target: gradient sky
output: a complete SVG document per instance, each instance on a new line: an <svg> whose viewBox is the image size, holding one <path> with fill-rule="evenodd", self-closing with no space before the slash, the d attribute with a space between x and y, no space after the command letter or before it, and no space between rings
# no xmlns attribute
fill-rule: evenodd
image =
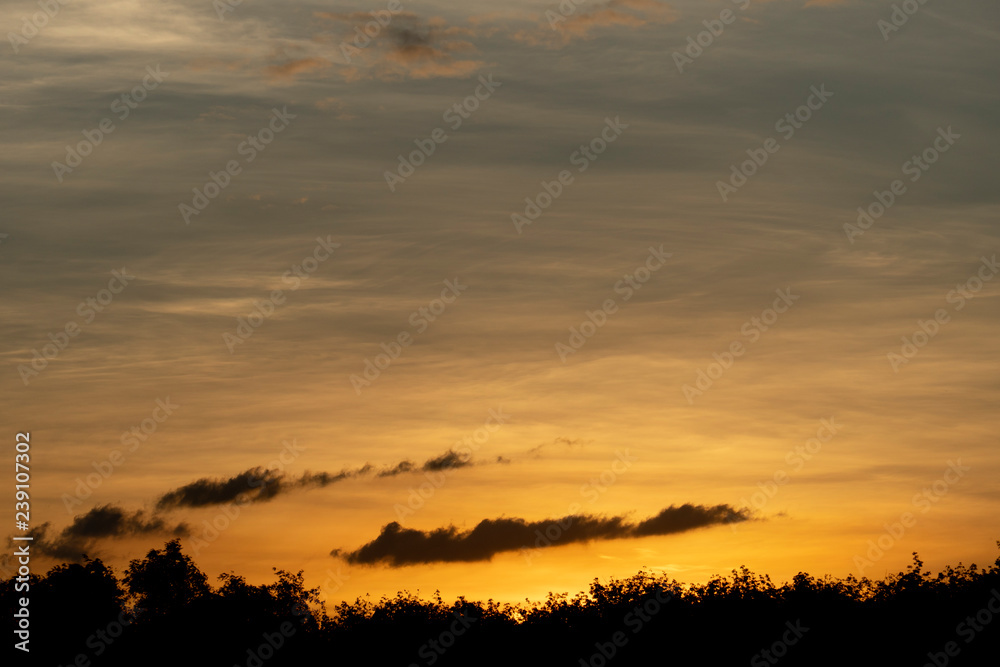
<svg viewBox="0 0 1000 667"><path fill-rule="evenodd" d="M222 12L208 0L68 0L28 39L20 31L39 5L18 0L2 10L3 50L0 258L3 285L0 403L7 434L32 432L33 526L49 521L48 538L76 529L88 554L122 567L186 526L188 546L225 505L157 507L162 495L200 479L229 479L248 469L281 467L287 481L311 472L359 471L336 483L304 485L251 504L194 558L211 577L229 569L263 582L273 566L305 573L330 601L401 590L513 600L584 589L594 577L626 576L645 566L695 583L743 564L781 581L799 572L879 576L907 565L916 550L930 567L993 560L1000 535L1000 456L997 446L998 203L1000 16L993 0L928 3L891 32L892 3L856 0L586 1L562 17L553 3L407 2L362 50L341 48L387 3L245 1ZM392 520L409 530L472 529L487 518L542 522L580 512L635 523L684 503L752 510L754 519L663 535L598 539L467 562L350 564L342 556L376 539ZM494 410L508 416L413 514L395 510L429 477L418 468L482 429ZM412 175L390 188L385 175L438 129L447 137ZM181 208L232 160L240 172L187 224ZM360 392L351 379L404 332L412 343ZM564 170L573 179L529 226L511 221ZM895 203L861 235L846 228L898 179ZM247 339L233 344L240 323L277 289L282 300ZM133 451L122 441L167 399L176 406ZM614 313L570 354L571 332L610 299ZM117 450L123 458L82 503L65 502ZM719 192L749 152L768 158L737 191ZM457 128L448 110L483 89L483 78L499 84ZM275 109L286 115L271 143L253 150L243 143L269 125ZM114 524L81 529L89 510L110 505L121 509ZM31 360L69 325L76 334L47 364ZM70 172L66 149L89 136L102 139ZM319 238L335 250L311 272L293 273L317 248ZM924 170L909 162L936 142L948 149ZM615 139L593 161L578 152L604 132ZM656 267L631 297L624 281L643 265ZM885 554L860 570L858 561L881 536ZM713 365L736 342L742 352L722 374ZM884 535L907 511L915 517L899 538ZM704 48L688 61L678 57L701 32ZM440 313L446 280L463 286ZM717 376L695 396L700 371ZM417 469L378 475L409 459ZM709 41L703 20L723 30Z"/></svg>

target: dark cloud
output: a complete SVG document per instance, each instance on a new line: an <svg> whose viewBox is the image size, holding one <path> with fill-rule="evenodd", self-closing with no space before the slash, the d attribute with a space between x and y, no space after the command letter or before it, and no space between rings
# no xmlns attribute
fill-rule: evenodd
<svg viewBox="0 0 1000 667"><path fill-rule="evenodd" d="M131 513L113 505L97 506L84 514L74 517L73 522L52 539L48 538L51 528L51 523L47 522L29 532L29 536L34 537L33 546L39 553L55 558L74 562L81 560L87 550L93 550L98 540L120 538L158 533L181 537L189 535L189 529L186 523L169 524L157 516L148 516L142 509Z"/></svg>
<svg viewBox="0 0 1000 667"><path fill-rule="evenodd" d="M405 460L390 468L385 469L377 473L377 477L389 477L414 471L416 465L411 461Z"/></svg>
<svg viewBox="0 0 1000 667"><path fill-rule="evenodd" d="M746 521L749 517L745 510L737 510L728 505L718 505L711 507L699 505L685 504L678 507L670 507L663 510L658 514L637 524L632 528L630 536L639 537L677 533L716 524Z"/></svg>
<svg viewBox="0 0 1000 667"><path fill-rule="evenodd" d="M440 456L427 460L422 467L422 471L436 471L448 469L455 469L471 465L470 461L451 449Z"/></svg>
<svg viewBox="0 0 1000 667"><path fill-rule="evenodd" d="M349 479L375 474L379 478L390 477L413 472L432 472L456 469L476 465L470 460L451 449L440 455L429 459L421 465L405 460L377 471L375 467L368 464L352 470L346 469L336 473L307 471L297 478L288 478L283 472L255 467L228 478L202 478L164 494L157 500L156 507L159 511L183 507L197 508L232 502L243 498L251 502L263 502L297 489L323 487ZM509 463L508 459L498 456L494 463Z"/></svg>
<svg viewBox="0 0 1000 667"><path fill-rule="evenodd" d="M412 28L408 28L394 29L390 26L389 33L395 44L397 49L403 50L412 49L429 46L431 42L429 35L425 33L423 34Z"/></svg>
<svg viewBox="0 0 1000 667"><path fill-rule="evenodd" d="M345 43L340 41L338 49L344 49L346 43L350 48L342 53L352 66L344 70L345 78L351 82L373 76L378 79L397 81L402 79L463 78L470 76L484 65L485 61L465 59L460 54L478 53L478 49L469 39L477 34L473 25L454 25L439 17L427 19L405 12L396 15L389 24L372 39L372 46L358 49L354 30L359 20L371 21L371 16L358 13L333 13L319 12L316 17L352 29Z"/></svg>
<svg viewBox="0 0 1000 667"><path fill-rule="evenodd" d="M307 471L294 483L301 487L324 487L344 480L355 476L359 474L365 474L371 470L371 466L366 465L353 472L347 471L343 471L336 473L321 472L315 473Z"/></svg>
<svg viewBox="0 0 1000 667"><path fill-rule="evenodd" d="M344 480L373 474L377 477L390 477L406 473L449 470L476 465L451 449L419 466L411 461L404 461L378 471L370 464L337 473L307 471L297 478L289 478L282 472L258 467L252 468L227 478L203 478L168 492L158 499L153 514L140 510L130 513L116 506L99 506L77 517L54 538L49 538L52 523L45 523L30 532L38 552L56 559L78 562L87 551L93 551L98 540L158 533L185 536L190 532L186 523L169 524L156 513L181 508L199 508L236 501L243 497L251 502L263 502L297 489L324 487ZM494 461L484 463L510 463L499 455Z"/></svg>
<svg viewBox="0 0 1000 667"><path fill-rule="evenodd" d="M164 494L157 502L157 509L168 509L176 507L201 507L231 502L243 496L255 501L269 500L282 491L285 485L283 473L255 467L228 478L203 478Z"/></svg>
<svg viewBox="0 0 1000 667"><path fill-rule="evenodd" d="M460 532L454 525L427 532L404 528L396 521L386 525L377 538L352 552L332 551L332 555L343 558L353 564L372 564L383 562L393 567L421 563L489 560L497 553L516 550L591 541L673 534L709 526L747 520L749 516L745 510L738 510L728 505L709 506L685 504L666 508L656 515L638 523L631 523L623 516L604 517L589 515L575 515L540 521L530 522L517 518L485 519L470 531Z"/></svg>

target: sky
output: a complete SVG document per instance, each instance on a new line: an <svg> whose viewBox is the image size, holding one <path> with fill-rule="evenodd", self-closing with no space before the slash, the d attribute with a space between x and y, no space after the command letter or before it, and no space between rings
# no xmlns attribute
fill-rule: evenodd
<svg viewBox="0 0 1000 667"><path fill-rule="evenodd" d="M30 431L31 519L37 570L88 554L120 568L176 536L210 578L232 570L257 583L272 580L271 567L299 571L330 603L402 591L511 601L585 589L594 578L626 577L644 568L696 583L744 564L781 582L798 572L879 577L907 566L916 550L929 567L993 562L1000 533L1000 454L997 447L998 203L996 180L1000 14L990 0L938 3L814 0L509 2L338 2L11 0L0 11L3 56L0 250L3 438Z"/></svg>

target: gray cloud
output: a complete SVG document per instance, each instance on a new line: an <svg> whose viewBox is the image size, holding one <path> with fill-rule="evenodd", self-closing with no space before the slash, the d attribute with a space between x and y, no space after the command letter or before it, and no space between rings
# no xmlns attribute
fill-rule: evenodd
<svg viewBox="0 0 1000 667"><path fill-rule="evenodd" d="M244 498L252 502L264 502L297 489L324 487L349 479L373 475L379 478L391 477L414 472L432 472L457 469L478 464L451 449L440 455L429 459L420 465L408 460L380 469L368 464L352 470L345 469L337 473L308 471L292 479L283 472L255 467L228 478L202 478L163 494L157 501L156 506L159 511L185 507L196 508L232 502ZM507 463L507 459L498 456L495 463Z"/></svg>
<svg viewBox="0 0 1000 667"><path fill-rule="evenodd" d="M580 515L530 522L517 518L485 519L468 532L461 532L454 525L426 532L402 527L397 521L383 527L378 537L354 551L335 550L330 553L353 564L368 564L385 563L393 567L432 562L462 562L490 560L494 554L526 548L545 547L582 542L674 534L708 526L748 520L746 510L738 510L728 505L709 506L686 504L666 508L657 515L636 523L629 522L625 516L602 517L591 515Z"/></svg>
<svg viewBox="0 0 1000 667"><path fill-rule="evenodd" d="M231 502L243 496L257 502L269 500L276 496L286 485L283 474L279 472L255 467L228 478L202 478L166 493L157 500L156 507L161 510L179 507L202 507Z"/></svg>
<svg viewBox="0 0 1000 667"><path fill-rule="evenodd" d="M94 549L101 540L156 534L162 534L180 537L187 536L190 532L187 523L168 524L162 517L148 515L142 510L130 512L113 505L97 506L82 515L75 516L72 523L55 536L49 537L51 523L47 522L33 529L28 535L34 537L33 546L40 553L56 559L75 562L81 560L86 551Z"/></svg>

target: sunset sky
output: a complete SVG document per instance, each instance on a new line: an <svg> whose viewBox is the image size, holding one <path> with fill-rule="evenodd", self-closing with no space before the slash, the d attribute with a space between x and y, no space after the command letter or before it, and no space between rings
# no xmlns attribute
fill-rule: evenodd
<svg viewBox="0 0 1000 667"><path fill-rule="evenodd" d="M798 572L879 577L904 568L917 550L929 567L995 560L1000 528L998 217L1000 14L994 0L918 4L860 0L679 0L399 2L16 0L4 4L0 244L3 437L30 430L35 572L84 553L120 568L177 535L210 578L233 569L256 583L272 580L271 566L304 573L329 602L408 591L511 601L582 590L596 577L627 576L644 567L695 583L744 564L781 582ZM536 551L518 548L535 529L556 536Z"/></svg>

